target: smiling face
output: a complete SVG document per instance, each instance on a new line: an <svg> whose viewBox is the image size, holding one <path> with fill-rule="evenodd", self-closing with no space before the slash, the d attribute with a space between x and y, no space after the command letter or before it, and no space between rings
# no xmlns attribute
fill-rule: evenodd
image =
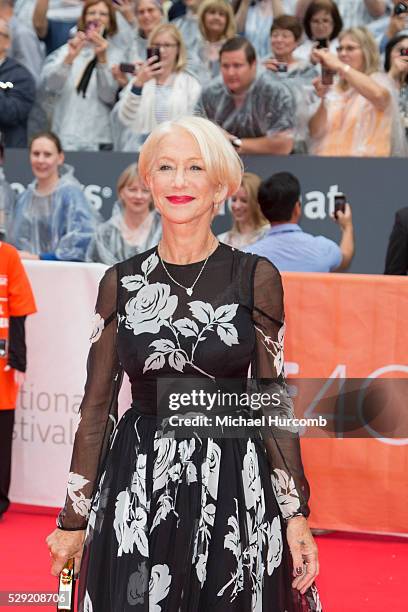
<svg viewBox="0 0 408 612"><path fill-rule="evenodd" d="M179 46L177 42L170 32L161 31L155 35L151 42L150 47L160 47L160 60L162 65L164 69L169 69L174 70L176 66L179 50Z"/></svg>
<svg viewBox="0 0 408 612"><path fill-rule="evenodd" d="M124 206L129 212L137 214L144 215L148 212L152 201L151 194L149 190L145 188L139 178L134 178L121 189L119 193L120 198L122 201Z"/></svg>
<svg viewBox="0 0 408 612"><path fill-rule="evenodd" d="M272 31L271 36L271 47L276 59L285 58L290 57L297 46L297 42L293 33L291 30L283 29L277 29Z"/></svg>
<svg viewBox="0 0 408 612"><path fill-rule="evenodd" d="M213 204L221 202L225 197L225 189L213 184L206 169L198 143L188 131L176 126L172 131L161 138L158 150L158 155L153 159L152 166L147 177L147 181L153 196L154 203L164 219L172 223L181 224L192 222L201 218L210 224L213 210Z"/></svg>
<svg viewBox="0 0 408 612"><path fill-rule="evenodd" d="M227 51L222 53L220 59L221 72L225 85L232 93L239 94L244 92L248 89L255 78L256 74L256 61L251 64L247 61L244 48L234 51Z"/></svg>
<svg viewBox="0 0 408 612"><path fill-rule="evenodd" d="M162 18L162 14L157 4L151 0L140 0L137 5L136 14L137 19L139 28L144 34L147 37L157 25L161 22Z"/></svg>
<svg viewBox="0 0 408 612"><path fill-rule="evenodd" d="M225 32L227 25L227 14L223 11L217 8L209 8L205 13L203 19L204 28L209 36L216 38L221 39Z"/></svg>
<svg viewBox="0 0 408 612"><path fill-rule="evenodd" d="M59 153L55 143L47 137L40 137L33 140L30 150L30 161L33 173L37 180L43 181L58 177L58 169L65 159L63 153Z"/></svg>
<svg viewBox="0 0 408 612"><path fill-rule="evenodd" d="M338 55L340 60L344 63L359 71L364 71L364 55L360 45L353 37L346 35L341 38L338 49Z"/></svg>
<svg viewBox="0 0 408 612"><path fill-rule="evenodd" d="M248 195L244 187L241 185L240 189L232 196L231 201L231 212L233 216L235 221L238 225L243 224L249 223L253 221L252 217L250 204Z"/></svg>
<svg viewBox="0 0 408 612"><path fill-rule="evenodd" d="M110 17L109 10L105 2L101 1L89 7L84 16L85 28L86 28L95 23L95 27L100 32L108 30L110 26Z"/></svg>
<svg viewBox="0 0 408 612"><path fill-rule="evenodd" d="M329 11L321 10L316 12L313 16L310 21L310 28L312 35L313 40L323 39L327 40L331 37L334 27L334 21Z"/></svg>

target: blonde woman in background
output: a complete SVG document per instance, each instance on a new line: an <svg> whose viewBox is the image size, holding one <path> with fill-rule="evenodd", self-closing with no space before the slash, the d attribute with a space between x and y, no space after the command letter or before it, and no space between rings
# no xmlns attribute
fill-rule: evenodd
<svg viewBox="0 0 408 612"><path fill-rule="evenodd" d="M314 81L317 94L321 98L321 102L309 125L312 141L310 149L311 154L325 156L351 156L372 157L389 156L395 153L392 149L392 143L395 139L394 131L399 129L397 123L393 118L396 114L396 103L391 92L391 87L386 75L380 72L380 58L378 48L374 38L366 28L360 27L346 30L339 35L338 56L324 50L314 50L312 56L326 68L338 74L334 86L323 85L320 77Z"/></svg>
<svg viewBox="0 0 408 612"><path fill-rule="evenodd" d="M115 108L120 123L127 128L118 149L128 151L138 151L140 147L151 131L159 124L167 120L172 120L192 113L201 91L201 87L197 79L186 71L187 56L183 39L178 29L172 24L160 24L151 33L148 40L148 47L155 47L160 49L160 62L155 55L141 64L136 75L128 84Z"/></svg>
<svg viewBox="0 0 408 612"><path fill-rule="evenodd" d="M261 239L269 229L269 223L263 215L260 208L257 197L258 191L261 181L260 177L253 173L247 172L243 174L241 185L239 189L231 198L231 211L233 219L233 224L230 230L217 236L218 239L225 244L239 249L251 244Z"/></svg>
<svg viewBox="0 0 408 612"><path fill-rule="evenodd" d="M201 35L193 49L188 51L192 62L190 66L199 79L201 84L204 85L211 79L217 76L220 71L219 52L223 44L228 40L236 35L236 26L233 10L229 2L225 0L206 0L200 5L198 13L198 25Z"/></svg>
<svg viewBox="0 0 408 612"><path fill-rule="evenodd" d="M125 260L154 246L159 242L161 235L161 219L159 214L154 208L151 193L142 183L139 177L137 163L128 166L119 177L117 184L117 192L119 199L114 205L111 218L99 225L92 239L87 252L87 261L103 263L109 265Z"/></svg>

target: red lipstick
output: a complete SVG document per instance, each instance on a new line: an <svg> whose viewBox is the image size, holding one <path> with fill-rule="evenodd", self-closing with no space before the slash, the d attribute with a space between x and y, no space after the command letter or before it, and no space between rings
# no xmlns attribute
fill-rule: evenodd
<svg viewBox="0 0 408 612"><path fill-rule="evenodd" d="M172 196L167 196L167 199L173 204L185 204L190 202L196 198L190 197L192 196L182 195L179 196L175 195L170 195Z"/></svg>

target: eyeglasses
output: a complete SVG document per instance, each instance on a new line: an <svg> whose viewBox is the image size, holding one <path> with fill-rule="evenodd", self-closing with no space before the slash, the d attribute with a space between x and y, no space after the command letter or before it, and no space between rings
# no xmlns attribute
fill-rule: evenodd
<svg viewBox="0 0 408 612"><path fill-rule="evenodd" d="M349 45L341 46L341 45L337 47L337 52L340 53L344 51L345 52L351 52L349 53L362 48L359 46L353 46Z"/></svg>
<svg viewBox="0 0 408 612"><path fill-rule="evenodd" d="M178 47L178 43L165 43L161 44L152 42L151 46L154 47L161 49L167 50L168 49Z"/></svg>
<svg viewBox="0 0 408 612"><path fill-rule="evenodd" d="M110 17L109 12L103 11L88 10L86 14L87 17Z"/></svg>

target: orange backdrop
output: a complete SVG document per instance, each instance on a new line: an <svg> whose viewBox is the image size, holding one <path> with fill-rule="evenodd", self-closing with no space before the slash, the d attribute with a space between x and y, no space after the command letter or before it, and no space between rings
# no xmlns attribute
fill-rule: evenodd
<svg viewBox="0 0 408 612"><path fill-rule="evenodd" d="M370 275L312 274L285 273L282 278L284 283L287 327L285 355L289 377L294 374L300 378L327 378L331 377L364 378L371 376L395 375L408 377L408 279L401 277L387 277ZM312 490L310 523L313 527L384 533L408 533L408 439L315 439L302 439L303 459Z"/></svg>

